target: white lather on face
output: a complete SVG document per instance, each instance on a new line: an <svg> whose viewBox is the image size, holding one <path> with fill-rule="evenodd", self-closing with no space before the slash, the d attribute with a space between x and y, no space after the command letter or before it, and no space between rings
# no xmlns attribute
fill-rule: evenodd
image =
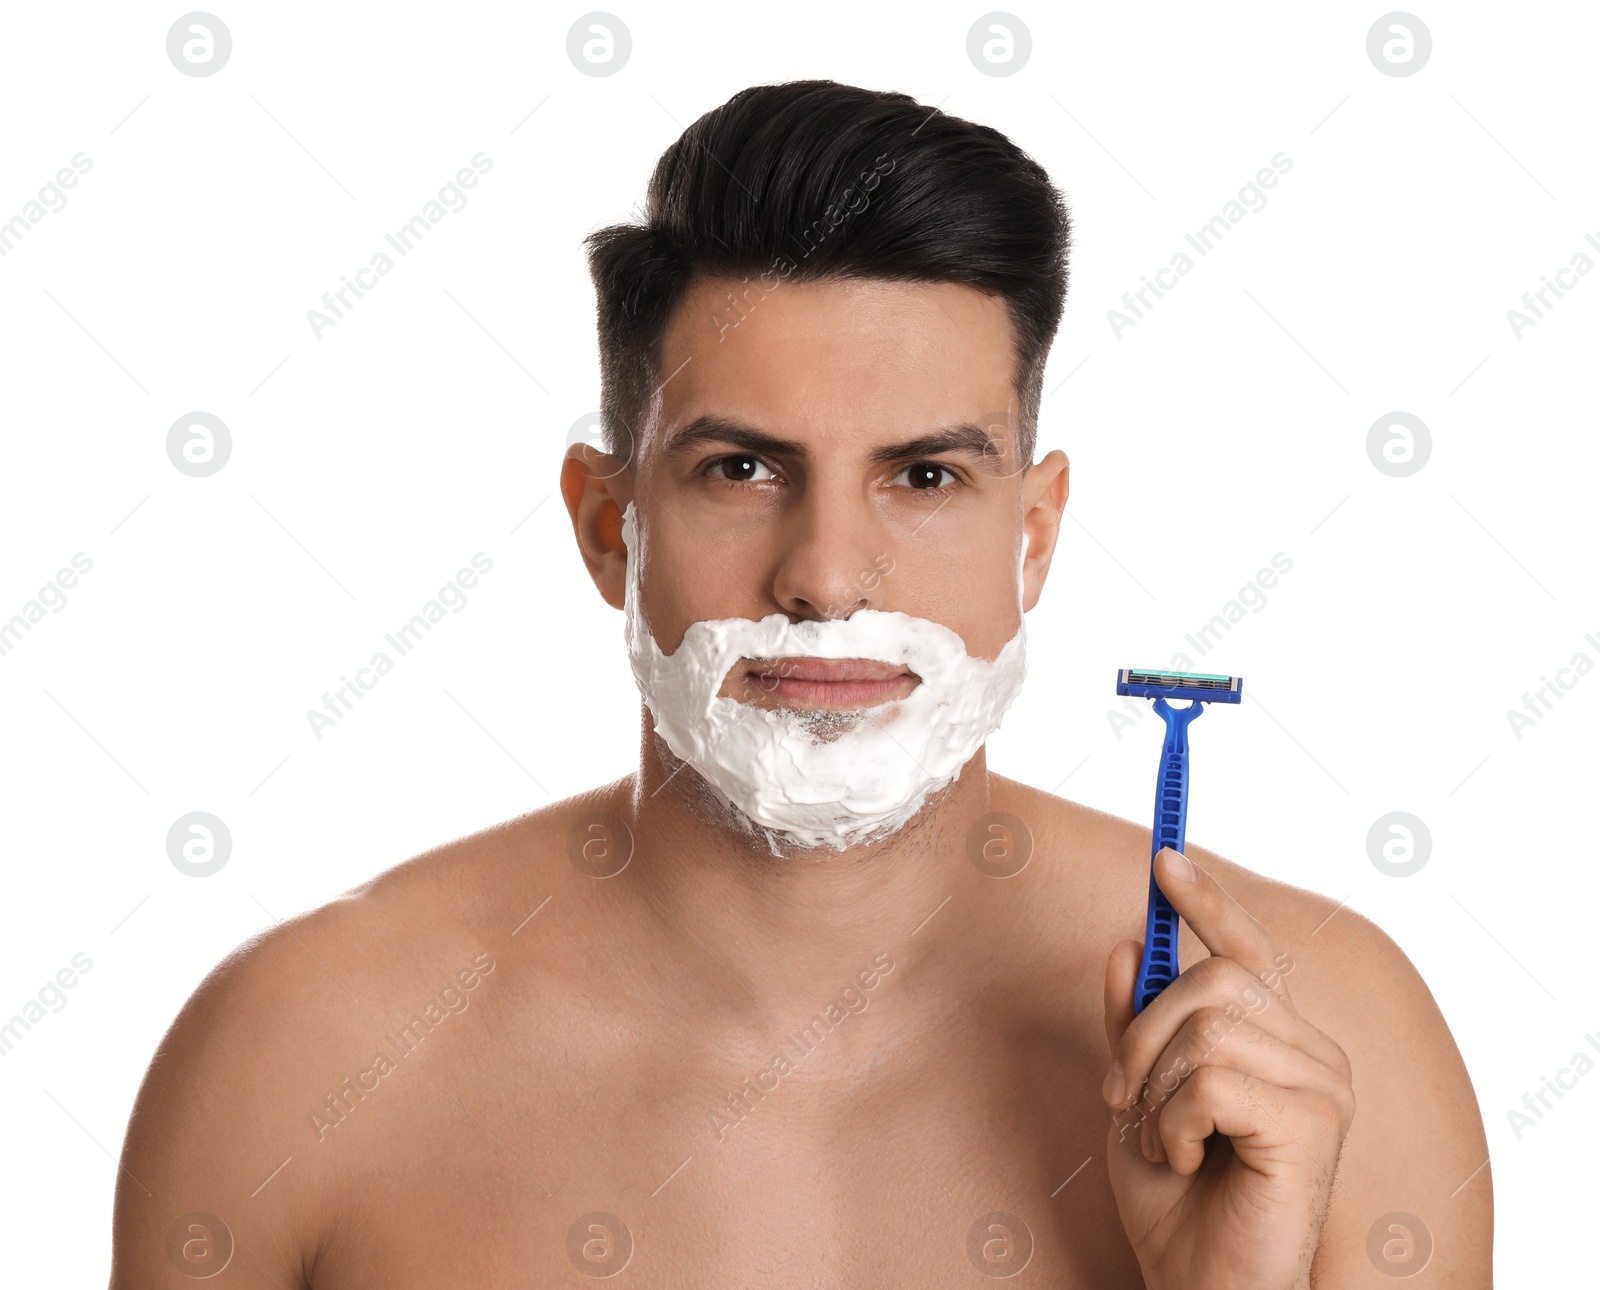
<svg viewBox="0 0 1600 1290"><path fill-rule="evenodd" d="M939 623L898 612L858 610L847 619L793 623L781 612L756 620L732 618L694 622L671 657L663 655L642 615L633 504L624 509L622 531L627 553L625 629L632 671L660 735L674 754L694 767L722 798L760 826L798 847L842 849L889 835L911 819L930 795L950 783L998 726L1025 678L1026 617L1019 612L1019 628L994 661L970 657L961 636ZM865 658L907 667L921 679L907 698L844 714L761 708L717 695L730 669L740 659L797 657Z"/></svg>

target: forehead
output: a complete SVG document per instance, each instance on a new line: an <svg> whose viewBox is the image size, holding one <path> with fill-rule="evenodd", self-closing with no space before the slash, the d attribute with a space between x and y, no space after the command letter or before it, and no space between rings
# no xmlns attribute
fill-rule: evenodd
<svg viewBox="0 0 1600 1290"><path fill-rule="evenodd" d="M660 373L663 380L660 427L667 431L710 412L781 431L793 438L847 434L862 444L958 418L974 419L1005 410L1014 397L1014 334L1004 300L960 284L846 280L797 283L768 277L765 291L757 279L701 279L684 294L663 335Z"/></svg>

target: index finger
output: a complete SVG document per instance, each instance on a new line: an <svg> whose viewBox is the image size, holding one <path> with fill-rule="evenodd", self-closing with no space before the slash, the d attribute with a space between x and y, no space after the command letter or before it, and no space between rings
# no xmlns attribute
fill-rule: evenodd
<svg viewBox="0 0 1600 1290"><path fill-rule="evenodd" d="M1153 870L1158 886L1181 918L1214 956L1229 958L1248 970L1285 1003L1291 1003L1282 977L1292 964L1285 965L1264 925L1240 905L1215 879L1181 853L1164 847L1157 855Z"/></svg>

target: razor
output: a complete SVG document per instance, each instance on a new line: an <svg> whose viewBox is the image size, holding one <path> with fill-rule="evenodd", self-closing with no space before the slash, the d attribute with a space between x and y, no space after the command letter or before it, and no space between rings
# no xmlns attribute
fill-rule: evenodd
<svg viewBox="0 0 1600 1290"><path fill-rule="evenodd" d="M1240 703L1242 696L1242 677L1130 668L1118 672L1116 690L1119 695L1154 698L1153 710L1164 719L1165 731L1156 787L1144 946L1134 988L1134 1010L1137 1015L1178 975L1177 947L1178 915L1157 884L1154 872L1154 857L1164 848L1184 852L1188 795L1188 727L1208 703ZM1191 700L1185 708L1172 708L1172 700Z"/></svg>

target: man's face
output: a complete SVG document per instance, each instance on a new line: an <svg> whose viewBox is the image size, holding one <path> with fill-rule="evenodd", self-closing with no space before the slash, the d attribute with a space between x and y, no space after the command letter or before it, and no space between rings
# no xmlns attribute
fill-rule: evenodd
<svg viewBox="0 0 1600 1290"><path fill-rule="evenodd" d="M792 620L842 618L861 608L902 612L951 627L973 656L992 660L1020 626L1018 583L1027 475L1005 428L1016 423L1013 333L1003 300L961 285L847 281L781 285L762 296L750 290L742 318L725 297L743 284L723 280L700 283L682 300L664 336L659 370L666 379L659 418L642 435L633 484L644 616L661 650L670 655L696 620L788 614ZM741 659L724 680L721 694L760 706L849 711L904 698L919 682L903 668L850 660Z"/></svg>

